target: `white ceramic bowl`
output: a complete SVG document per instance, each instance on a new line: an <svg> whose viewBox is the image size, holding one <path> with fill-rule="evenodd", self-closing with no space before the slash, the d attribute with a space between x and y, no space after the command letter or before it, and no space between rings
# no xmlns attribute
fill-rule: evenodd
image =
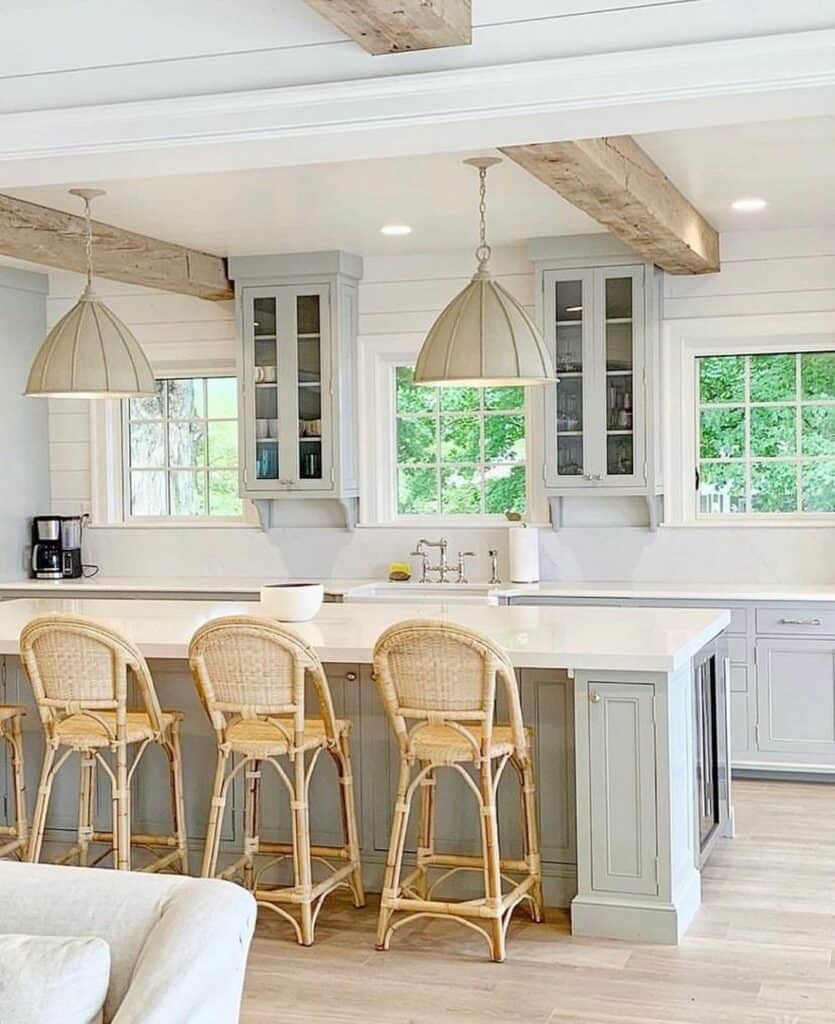
<svg viewBox="0 0 835 1024"><path fill-rule="evenodd" d="M262 586L260 590L260 604L270 616L282 622L296 622L307 621L315 617L323 602L324 590L322 583L289 583Z"/></svg>

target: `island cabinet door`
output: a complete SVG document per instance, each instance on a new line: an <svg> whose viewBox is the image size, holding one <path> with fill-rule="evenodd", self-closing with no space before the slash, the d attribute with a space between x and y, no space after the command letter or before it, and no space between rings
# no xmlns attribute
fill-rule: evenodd
<svg viewBox="0 0 835 1024"><path fill-rule="evenodd" d="M757 728L758 748L763 751L794 753L799 756L811 755L835 764L835 640L788 638L760 640L756 645L758 723Z"/></svg>
<svg viewBox="0 0 835 1024"><path fill-rule="evenodd" d="M656 750L654 720L654 686L650 684L590 682L588 686L589 704L589 761L592 880L592 890L635 894L657 894Z"/></svg>

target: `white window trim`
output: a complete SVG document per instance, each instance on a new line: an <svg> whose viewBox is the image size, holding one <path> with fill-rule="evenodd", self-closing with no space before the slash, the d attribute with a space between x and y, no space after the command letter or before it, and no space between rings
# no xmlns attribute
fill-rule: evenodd
<svg viewBox="0 0 835 1024"><path fill-rule="evenodd" d="M400 335L359 339L359 353L360 523L361 527L407 528L494 528L507 524L504 515L450 516L441 515L406 517L396 515L396 422L393 377L396 366L415 362L423 340L423 335ZM548 508L543 489L542 403L535 388L526 388L526 479L528 502L526 521L540 525L548 523Z"/></svg>
<svg viewBox="0 0 835 1024"><path fill-rule="evenodd" d="M665 326L664 395L665 526L705 529L752 528L835 528L835 514L786 513L773 515L752 513L708 516L698 514L695 481L698 446L697 411L697 357L705 355L743 355L835 350L835 314L741 317L739 325L729 325L727 318L710 318L667 322Z"/></svg>
<svg viewBox="0 0 835 1024"><path fill-rule="evenodd" d="M125 496L125 483L128 470L125 454L125 434L122 400L91 400L89 404L89 431L91 483L90 528L147 529L246 529L261 528L256 506L250 501L243 498L243 514L239 517L148 517L130 516L126 513ZM158 374L158 378L236 376L235 369L203 370L190 366L180 371L168 367Z"/></svg>

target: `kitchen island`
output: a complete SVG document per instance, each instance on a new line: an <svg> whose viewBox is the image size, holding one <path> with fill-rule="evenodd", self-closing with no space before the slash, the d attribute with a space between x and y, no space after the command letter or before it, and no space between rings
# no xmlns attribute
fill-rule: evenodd
<svg viewBox="0 0 835 1024"><path fill-rule="evenodd" d="M397 761L389 729L369 671L374 641L387 626L405 618L444 618L481 630L506 649L518 671L524 718L533 725L546 903L571 906L574 934L677 943L700 903L700 866L706 847L700 825L696 748L700 722L696 682L708 664L719 681L725 665L719 638L731 619L726 610L442 605L326 604L313 621L292 627L317 650L327 667L338 715L353 720L356 782L367 885L379 890L393 800ZM21 626L39 614L67 612L96 618L127 634L149 660L163 706L184 710L184 759L189 836L196 851L205 829L215 757L214 739L185 664L189 637L206 620L228 614L265 614L255 602L240 602L27 598L0 603L0 654L3 664L1 700L32 706L31 692L16 657ZM478 832L478 817L462 783L441 783L437 829L439 849L466 849ZM149 757L134 779L134 828L147 832L165 828L167 801L165 765ZM338 841L339 817L332 780L324 776L311 792L311 828L326 843ZM69 770L56 784L48 837L70 842L78 800L75 774ZM42 749L38 717L33 711L25 723L28 792L35 793ZM264 838L286 839L287 813L277 792L264 800ZM728 764L714 764L722 796L715 802L715 833L730 830ZM517 801L499 798L502 840L511 857L519 842L516 824ZM229 849L241 843L241 793L234 793L223 834ZM721 707L712 727L726 722ZM106 819L108 801L101 799L98 807ZM508 775L501 786L517 784Z"/></svg>

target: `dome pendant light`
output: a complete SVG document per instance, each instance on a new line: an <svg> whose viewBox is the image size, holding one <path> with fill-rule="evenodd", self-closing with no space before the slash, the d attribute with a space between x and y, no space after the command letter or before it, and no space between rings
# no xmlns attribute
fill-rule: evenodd
<svg viewBox="0 0 835 1024"><path fill-rule="evenodd" d="M436 386L495 386L544 384L557 381L552 359L537 327L523 307L492 276L489 269L491 250L486 241L486 174L490 167L501 162L498 158L473 158L463 162L478 169L480 182L480 243L476 253L478 267L470 283L443 310L428 333L417 359L414 377L415 383Z"/></svg>
<svg viewBox="0 0 835 1024"><path fill-rule="evenodd" d="M114 398L152 396L156 394L156 385L152 369L139 343L127 327L92 291L92 257L93 235L90 214L91 200L105 193L92 189L71 189L70 193L83 199L85 204L87 284L76 305L51 329L36 355L29 373L25 394L29 396L80 398Z"/></svg>

